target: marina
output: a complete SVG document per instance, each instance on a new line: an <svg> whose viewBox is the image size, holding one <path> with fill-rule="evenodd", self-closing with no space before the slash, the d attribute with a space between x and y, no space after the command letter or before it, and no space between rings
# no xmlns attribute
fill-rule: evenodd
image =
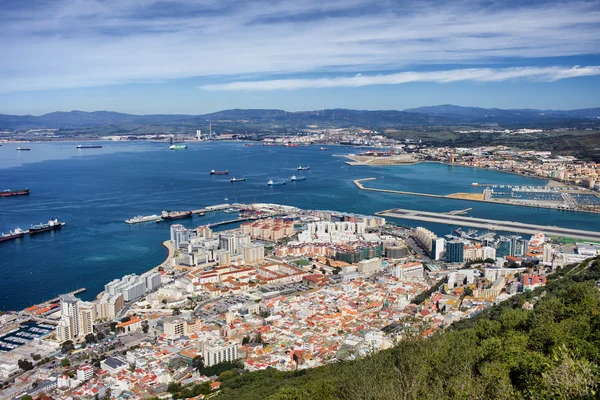
<svg viewBox="0 0 600 400"><path fill-rule="evenodd" d="M0 352L7 352L17 348L36 339L42 338L55 331L55 326L44 324L39 324L31 321L23 324L18 328L5 333L0 336Z"/></svg>

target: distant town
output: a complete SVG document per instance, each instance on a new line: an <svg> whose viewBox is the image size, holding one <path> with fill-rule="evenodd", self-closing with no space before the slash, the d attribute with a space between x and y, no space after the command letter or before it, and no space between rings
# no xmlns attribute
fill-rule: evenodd
<svg viewBox="0 0 600 400"><path fill-rule="evenodd" d="M598 255L598 243L550 237L540 233L526 236L500 235L494 232L458 229L443 238L423 227L398 226L382 217L317 210L304 210L280 204L220 204L244 221L237 228L218 232L205 225L192 229L174 223L164 244L170 254L163 263L140 275L130 274L109 282L94 301L81 301L73 292L23 310L0 314L0 373L3 398L37 397L44 394L60 399L129 398L167 397L187 389L198 399L215 395L222 382L241 373L272 368L284 371L311 368L337 361L355 359L390 347L410 334L426 337L460 319L473 317L483 310L516 294L545 285L547 275L557 268ZM406 150L416 149L414 157L454 158L451 162L490 167L510 165L493 161L508 155L524 159L511 165L521 173L559 174L559 179L593 188L589 181L597 172L595 166L559 169L560 162L542 163L540 154L519 155L505 149L421 149L416 145L406 145Z"/></svg>

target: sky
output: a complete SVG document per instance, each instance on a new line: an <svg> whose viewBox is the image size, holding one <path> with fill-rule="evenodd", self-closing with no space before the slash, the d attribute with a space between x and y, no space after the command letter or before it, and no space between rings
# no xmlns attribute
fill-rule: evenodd
<svg viewBox="0 0 600 400"><path fill-rule="evenodd" d="M234 108L274 108L292 111L329 108L400 109L441 104L505 108L570 109L600 107L600 1L505 1L299 0L176 0L0 0L0 113L38 115L53 111L106 110L140 114L163 113L199 114Z"/></svg>

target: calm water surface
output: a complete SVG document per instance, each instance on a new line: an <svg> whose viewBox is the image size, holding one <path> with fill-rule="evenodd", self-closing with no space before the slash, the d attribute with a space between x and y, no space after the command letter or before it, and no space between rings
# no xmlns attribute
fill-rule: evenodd
<svg viewBox="0 0 600 400"><path fill-rule="evenodd" d="M350 167L333 154L346 154L357 150L330 145L329 151L320 151L318 146L293 148L253 146L248 147L241 143L190 143L186 151L169 151L167 144L124 142L104 142L102 149L76 150L76 143L29 144L30 152L18 152L15 145L0 146L0 189L29 187L32 195L0 199L0 233L57 218L68 223L62 230L0 243L0 310L20 309L67 291L82 287L89 289L80 296L85 299L93 299L108 281L132 272L139 273L157 265L166 257L166 251L160 244L169 237L169 223L128 225L123 220L138 215L149 215L165 209L185 210L223 203L226 196L230 202L268 202L292 205L309 209L327 209L367 214L394 207L443 212L472 207L471 216L593 230L600 230L600 216L521 207L495 205L457 200L446 200L360 191L352 183L353 179L376 177L368 186L440 194L481 191L471 186L472 182L530 185L546 184L543 180L490 171L431 163L391 167ZM268 179L289 179L299 165L310 166L310 170L301 172L307 180L268 188ZM229 219L230 215L218 212L182 221L188 227ZM399 221L408 224L425 226L442 235L451 232L449 225ZM210 176L210 169L229 170L230 176ZM228 181L231 176L248 178L246 182L233 184Z"/></svg>

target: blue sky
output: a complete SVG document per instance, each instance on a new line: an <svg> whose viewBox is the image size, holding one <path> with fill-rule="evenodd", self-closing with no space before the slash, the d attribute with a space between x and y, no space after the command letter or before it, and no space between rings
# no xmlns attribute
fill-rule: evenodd
<svg viewBox="0 0 600 400"><path fill-rule="evenodd" d="M324 0L266 1L214 0L199 1L109 0L0 0L0 113L37 114L60 110L110 110L134 113L204 113L230 108L278 108L292 111L324 108L397 109L440 104L508 108L537 108L570 109L600 106L600 3L596 1L472 1Z"/></svg>

